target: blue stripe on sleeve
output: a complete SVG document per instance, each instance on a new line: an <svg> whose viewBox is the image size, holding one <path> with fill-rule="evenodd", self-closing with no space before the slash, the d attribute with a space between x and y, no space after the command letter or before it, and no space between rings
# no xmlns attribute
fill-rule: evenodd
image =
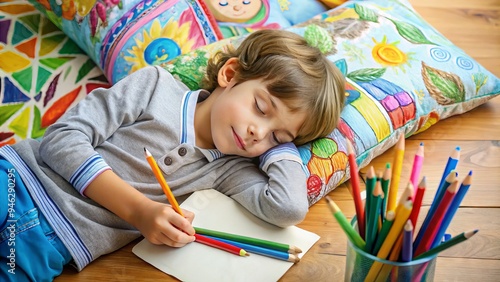
<svg viewBox="0 0 500 282"><path fill-rule="evenodd" d="M266 172L271 163L281 160L289 160L297 162L303 166L302 160L299 152L296 146L293 143L289 142L288 143L284 143L274 147L270 149L263 154L259 157L260 161L259 168Z"/></svg>
<svg viewBox="0 0 500 282"><path fill-rule="evenodd" d="M82 195L89 184L99 175L103 172L107 170L111 169L103 159L100 155L97 154L90 157L85 161L82 164L75 172L71 177L69 181L77 190Z"/></svg>

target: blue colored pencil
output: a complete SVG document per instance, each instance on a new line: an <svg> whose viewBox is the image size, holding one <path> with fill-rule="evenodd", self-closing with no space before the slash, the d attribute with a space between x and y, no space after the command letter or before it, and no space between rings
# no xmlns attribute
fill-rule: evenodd
<svg viewBox="0 0 500 282"><path fill-rule="evenodd" d="M404 262L408 262L412 260L413 252L413 225L411 221L412 220L408 220L405 225L404 227L403 234L403 240L402 245L401 260Z"/></svg>
<svg viewBox="0 0 500 282"><path fill-rule="evenodd" d="M438 191L439 193L443 192L439 190L439 187L442 187L446 179L452 170L455 170L459 161L460 155L460 147L456 147L454 151L451 153L446 165L441 179L438 187ZM444 191L447 188L443 188Z"/></svg>
<svg viewBox="0 0 500 282"><path fill-rule="evenodd" d="M459 207L472 182L472 172L471 170L467 176L466 176L459 189L457 193L453 199L442 221L435 238L431 247L436 247L441 242L442 238L452 219Z"/></svg>
<svg viewBox="0 0 500 282"><path fill-rule="evenodd" d="M432 203L421 226L416 238L415 238L413 247L416 248L420 243L422 239L425 232L429 226L428 226L432 217L440 203L446 191L451 184L457 179L457 174L453 169L448 175L444 182L442 186L438 188L438 190L435 195Z"/></svg>
<svg viewBox="0 0 500 282"><path fill-rule="evenodd" d="M275 250L244 243L234 241L226 239L219 238L217 237L204 235L206 237L226 243L242 249L248 252L266 256L277 259L296 263L300 261L300 259L297 255Z"/></svg>

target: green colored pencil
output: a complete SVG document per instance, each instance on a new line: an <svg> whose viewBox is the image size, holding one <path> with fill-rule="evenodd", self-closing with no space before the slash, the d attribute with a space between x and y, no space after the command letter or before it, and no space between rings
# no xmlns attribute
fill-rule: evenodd
<svg viewBox="0 0 500 282"><path fill-rule="evenodd" d="M377 254L380 249L381 246L390 230L391 227L394 221L395 215L395 211L391 210L390 210L386 213L386 217L385 220L382 225L381 229L378 235L377 240L374 247L372 252L373 254Z"/></svg>
<svg viewBox="0 0 500 282"><path fill-rule="evenodd" d="M469 232L464 232L452 238L425 252L414 258L413 260L417 260L423 258L424 258L438 254L438 253L447 249L451 247L468 239L478 232L477 228L476 230L468 231Z"/></svg>
<svg viewBox="0 0 500 282"><path fill-rule="evenodd" d="M390 163L386 163L386 168L383 174L383 176L381 180L382 189L384 196L382 203L381 211L381 215L382 219L384 219L386 215L387 209L387 200L389 193L389 188L392 170L391 171Z"/></svg>
<svg viewBox="0 0 500 282"><path fill-rule="evenodd" d="M347 219L338 206L331 200L329 196L325 196L328 206L332 214L338 222L341 227L344 231L349 240L359 248L363 250L365 247L365 242L361 237L359 234L349 223Z"/></svg>
<svg viewBox="0 0 500 282"><path fill-rule="evenodd" d="M245 236L207 229L198 227L194 227L196 233L229 240L252 245L280 251L290 253L301 253L302 251L298 247L276 242L261 239Z"/></svg>
<svg viewBox="0 0 500 282"><path fill-rule="evenodd" d="M377 181L377 177L374 169L371 165L367 173L366 179L365 192L366 190L365 211L365 235L364 237L366 241L368 232L367 230L370 223L372 214L371 213L374 200L372 195L376 185Z"/></svg>
<svg viewBox="0 0 500 282"><path fill-rule="evenodd" d="M376 242L377 235L378 231L378 226L380 215L381 206L383 199L383 192L381 186L381 178L377 179L375 187L371 196L371 204L369 214L369 218L367 224L365 239L366 244L365 247L365 251L370 254Z"/></svg>

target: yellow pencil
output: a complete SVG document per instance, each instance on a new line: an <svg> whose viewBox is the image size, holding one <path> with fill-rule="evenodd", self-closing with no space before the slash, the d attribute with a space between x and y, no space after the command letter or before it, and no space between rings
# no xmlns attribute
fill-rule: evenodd
<svg viewBox="0 0 500 282"><path fill-rule="evenodd" d="M386 259L399 236L403 229L404 225L408 219L410 215L412 208L413 201L409 200L402 204L398 205L394 222L389 232L380 249L377 254L377 257L381 259ZM376 261L372 266L369 271L366 277L365 281L375 281L383 264Z"/></svg>
<svg viewBox="0 0 500 282"><path fill-rule="evenodd" d="M149 151L145 148L144 147L145 156L157 180L161 186L163 190L163 191L172 207L176 212L182 216L184 216L182 211L175 198L169 186L166 181L155 160Z"/></svg>
<svg viewBox="0 0 500 282"><path fill-rule="evenodd" d="M397 197L402 168L404 156L405 148L405 141L404 134L401 135L396 146L394 154L394 158L392 166L392 177L390 183L389 194L387 200L387 211L392 210L394 211L397 207Z"/></svg>

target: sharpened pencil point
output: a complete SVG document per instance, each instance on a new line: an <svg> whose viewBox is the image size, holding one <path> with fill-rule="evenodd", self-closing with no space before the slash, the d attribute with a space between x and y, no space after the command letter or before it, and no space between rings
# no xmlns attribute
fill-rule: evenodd
<svg viewBox="0 0 500 282"><path fill-rule="evenodd" d="M298 263L300 260L301 259L297 256L293 255L289 255L289 257L288 261L295 263Z"/></svg>
<svg viewBox="0 0 500 282"><path fill-rule="evenodd" d="M146 147L144 147L144 153L146 157L152 156L150 152L148 151Z"/></svg>

